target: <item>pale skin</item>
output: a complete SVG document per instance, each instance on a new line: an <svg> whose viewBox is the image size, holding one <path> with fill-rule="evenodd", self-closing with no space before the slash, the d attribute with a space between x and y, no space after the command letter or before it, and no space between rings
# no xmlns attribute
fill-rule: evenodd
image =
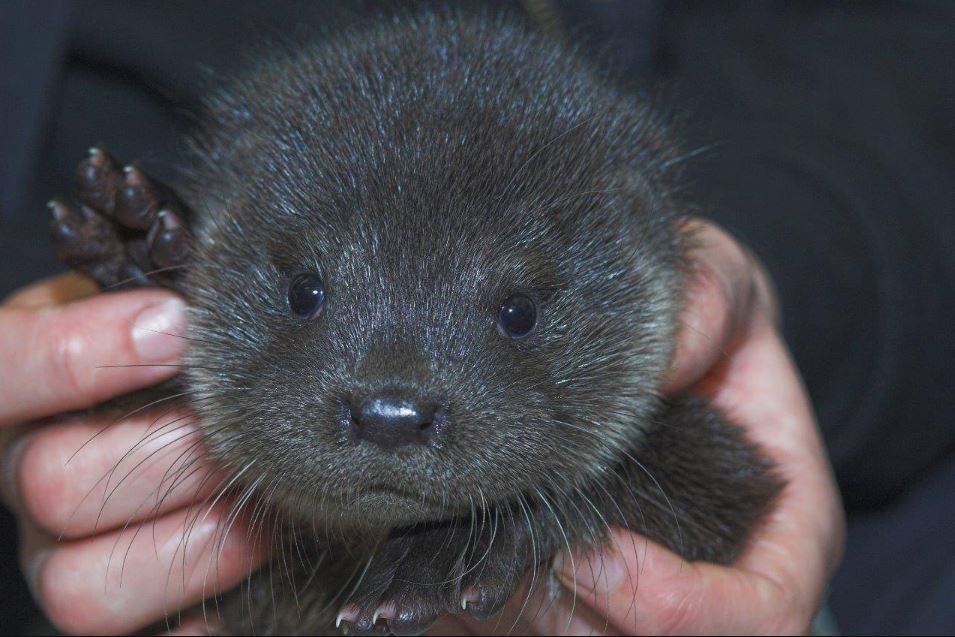
<svg viewBox="0 0 955 637"><path fill-rule="evenodd" d="M157 414L146 410L119 421L79 411L113 397L170 377L184 345L182 307L169 292L145 290L95 296L95 286L78 275L63 275L20 290L0 304L0 470L4 476L0 493L20 521L22 570L38 603L57 627L70 634L124 634L167 620L174 634L202 634L215 612L186 611L214 593L234 587L268 556L248 540L244 519L233 521L223 540L228 503L203 504L215 489L215 468L197 453L188 414L178 414L177 427L157 433ZM486 624L448 617L435 626L438 633L643 634L806 634L843 549L844 518L833 478L804 388L777 330L776 304L769 281L749 252L711 223L694 221L698 246L673 366L664 390L671 393L689 388L707 395L775 459L788 482L777 508L762 524L742 557L732 567L688 562L643 538L619 528L600 554L561 555L554 565L560 592L537 612L515 602ZM195 467L162 499L157 487L182 455L196 451Z"/></svg>

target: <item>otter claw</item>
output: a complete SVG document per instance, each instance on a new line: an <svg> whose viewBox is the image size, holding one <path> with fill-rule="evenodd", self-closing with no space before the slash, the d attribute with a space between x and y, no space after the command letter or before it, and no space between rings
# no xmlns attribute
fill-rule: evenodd
<svg viewBox="0 0 955 637"><path fill-rule="evenodd" d="M462 599L462 608L474 618L480 621L484 621L493 617L499 613L503 608L508 598L507 594L503 592L495 595L483 587L479 589L475 588L471 588L466 591Z"/></svg>
<svg viewBox="0 0 955 637"><path fill-rule="evenodd" d="M348 624L352 624L357 621L358 613L358 609L343 609L338 614L335 621L335 627L340 628L343 623Z"/></svg>

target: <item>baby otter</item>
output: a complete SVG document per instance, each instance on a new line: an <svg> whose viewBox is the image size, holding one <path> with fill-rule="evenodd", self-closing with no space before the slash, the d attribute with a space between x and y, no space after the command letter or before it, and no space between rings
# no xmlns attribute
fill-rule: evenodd
<svg viewBox="0 0 955 637"><path fill-rule="evenodd" d="M278 634L332 631L418 633L445 612L486 618L497 612L530 572L537 583L553 555L566 548L599 544L612 524L639 531L691 560L732 561L781 487L770 462L745 440L740 429L695 397L662 398L658 390L672 353L689 241L677 229L687 213L674 196L676 148L659 119L638 99L602 78L574 52L506 18L428 12L380 21L318 44L264 60L210 98L180 183L170 189L96 148L78 169L76 206L54 202L53 239L61 258L107 287L160 284L181 292L190 302L189 346L180 379L209 451L232 474L240 505L263 501L275 542L294 544L298 557L276 568L282 575L255 577L222 613L228 632Z"/></svg>

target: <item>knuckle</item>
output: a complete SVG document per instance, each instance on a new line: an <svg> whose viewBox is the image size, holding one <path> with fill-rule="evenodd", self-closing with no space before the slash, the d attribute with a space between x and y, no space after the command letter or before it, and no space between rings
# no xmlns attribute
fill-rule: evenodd
<svg viewBox="0 0 955 637"><path fill-rule="evenodd" d="M85 396L91 392L94 385L94 372L87 360L89 351L87 339L80 333L74 329L53 330L51 335L53 339L51 361L53 367L51 376L56 384L56 390L74 396Z"/></svg>
<svg viewBox="0 0 955 637"><path fill-rule="evenodd" d="M689 302L691 313L699 324L695 327L709 329L714 336L724 336L730 326L730 314L733 304L733 291L725 279L715 268L707 264L697 267L694 274L695 285L691 287Z"/></svg>
<svg viewBox="0 0 955 637"><path fill-rule="evenodd" d="M672 635L685 634L694 624L700 605L700 597L691 591L681 590L661 590L660 594L655 596L653 602L657 624L654 630L663 635Z"/></svg>
<svg viewBox="0 0 955 637"><path fill-rule="evenodd" d="M744 332L751 323L760 295L760 289L755 270L745 252L738 248L727 255L722 255L718 263L709 264L701 268L701 274L704 282L703 293L706 297L707 317L717 334L721 336L724 344L730 342Z"/></svg>

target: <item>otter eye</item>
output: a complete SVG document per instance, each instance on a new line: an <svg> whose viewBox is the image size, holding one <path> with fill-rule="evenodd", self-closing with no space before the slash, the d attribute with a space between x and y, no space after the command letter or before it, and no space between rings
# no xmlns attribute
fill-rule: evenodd
<svg viewBox="0 0 955 637"><path fill-rule="evenodd" d="M317 316L323 304L325 297L325 289L322 279L316 274L307 273L296 275L289 284L288 299L290 310L297 316L304 319L311 319Z"/></svg>
<svg viewBox="0 0 955 637"><path fill-rule="evenodd" d="M498 324L503 333L512 338L517 339L527 336L536 325L538 313L536 303L529 297L522 294L514 294L505 300L498 313Z"/></svg>

